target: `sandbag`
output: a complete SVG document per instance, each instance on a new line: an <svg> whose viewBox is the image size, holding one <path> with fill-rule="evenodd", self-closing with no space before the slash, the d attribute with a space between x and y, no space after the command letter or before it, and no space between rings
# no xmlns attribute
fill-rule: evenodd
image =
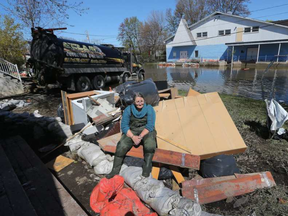
<svg viewBox="0 0 288 216"><path fill-rule="evenodd" d="M214 157L201 161L200 168L200 173L201 171L203 177L206 178L216 177L225 176L234 175L234 173L240 173L240 171L236 164L236 162L233 156L231 155L219 155Z"/></svg>
<svg viewBox="0 0 288 216"><path fill-rule="evenodd" d="M113 165L113 161L109 161L106 159L105 159L101 161L95 165L94 170L95 174L99 174L104 175L109 174L112 170Z"/></svg>
<svg viewBox="0 0 288 216"><path fill-rule="evenodd" d="M158 194L158 195L154 201L155 202L151 202L150 205L160 216L164 216L169 214L170 211L176 207L181 198L181 197L178 193L178 192L171 190L168 188L164 187ZM138 191L137 192L138 194Z"/></svg>
<svg viewBox="0 0 288 216"><path fill-rule="evenodd" d="M90 197L90 206L96 213L100 213L101 216L123 216L131 214L131 215L144 216L157 216L157 213L150 213L150 211L140 200L132 189L128 188L124 188L124 178L117 175L110 179L105 178L100 180L99 184L94 188Z"/></svg>
<svg viewBox="0 0 288 216"><path fill-rule="evenodd" d="M202 215L202 213L201 206L197 203L192 201L192 200L185 198L181 198L179 202L177 203L176 207L169 212L169 215L177 216L181 216L185 215L198 216Z"/></svg>
<svg viewBox="0 0 288 216"><path fill-rule="evenodd" d="M157 88L155 84L151 78L140 82L125 82L125 83L118 86L114 89L119 95L120 99L122 103L125 107L132 104L133 102L133 98L136 92L139 92L143 94L146 104L150 104L150 105L154 106L158 105L160 99L159 97Z"/></svg>
<svg viewBox="0 0 288 216"><path fill-rule="evenodd" d="M100 147L94 144L89 144L89 145L82 147L77 151L77 154L87 162L91 166L96 166L97 164L98 163L106 158L105 154L103 153Z"/></svg>
<svg viewBox="0 0 288 216"><path fill-rule="evenodd" d="M124 177L125 181L130 187L134 188L135 183L142 179L142 168L140 167L135 167L131 166L124 169L121 168L120 173L120 175Z"/></svg>
<svg viewBox="0 0 288 216"><path fill-rule="evenodd" d="M165 186L164 186L163 182L157 180L153 178L144 178L143 180L139 181L134 184L134 190L137 191L137 195L148 204L149 204L155 201L153 200L158 197L161 191Z"/></svg>

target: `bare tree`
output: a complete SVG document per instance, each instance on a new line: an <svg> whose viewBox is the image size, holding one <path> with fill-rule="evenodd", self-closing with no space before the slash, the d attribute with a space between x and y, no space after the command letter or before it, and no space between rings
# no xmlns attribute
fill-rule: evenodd
<svg viewBox="0 0 288 216"><path fill-rule="evenodd" d="M208 15L216 11L227 13L231 13L237 15L244 16L248 16L250 13L247 4L250 3L250 0L177 0L176 8L173 13L171 9L166 10L166 19L168 24L167 28L170 34L174 34L176 31L179 24L181 18L185 18L189 26L190 25L202 19Z"/></svg>
<svg viewBox="0 0 288 216"><path fill-rule="evenodd" d="M19 19L23 23L25 27L32 28L37 26L46 27L50 27L56 25L62 25L66 23L66 21L69 17L68 10L72 10L80 15L89 8L82 8L83 2L68 3L67 0L6 0L8 7L0 3L0 5L7 11L11 13L14 17Z"/></svg>
<svg viewBox="0 0 288 216"><path fill-rule="evenodd" d="M244 16L244 17L250 15L250 12L247 5L248 4L250 3L250 0L207 0L208 8L210 13L212 13L216 11L224 12L225 13L229 13L229 12L235 15Z"/></svg>
<svg viewBox="0 0 288 216"><path fill-rule="evenodd" d="M125 18L124 22L121 23L119 29L118 37L117 37L120 42L121 40L122 45L128 48L131 46L134 54L139 53L141 56L140 37L140 26L142 25L140 21L136 18L138 17L132 17L130 18Z"/></svg>
<svg viewBox="0 0 288 216"><path fill-rule="evenodd" d="M166 24L165 19L163 13L162 13L158 11L152 11L149 16L148 18L141 27L140 35L141 41L142 50L145 51L146 56L151 60L155 60L157 52L160 53L164 51L165 49L164 39L167 37L167 33L165 27Z"/></svg>

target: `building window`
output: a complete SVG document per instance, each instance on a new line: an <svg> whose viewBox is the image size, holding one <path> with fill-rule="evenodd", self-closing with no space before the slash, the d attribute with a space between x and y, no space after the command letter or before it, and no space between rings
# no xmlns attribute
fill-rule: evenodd
<svg viewBox="0 0 288 216"><path fill-rule="evenodd" d="M195 50L195 58L198 58L199 56L199 51L197 50Z"/></svg>
<svg viewBox="0 0 288 216"><path fill-rule="evenodd" d="M174 51L173 53L173 57L176 57L176 52Z"/></svg>
<svg viewBox="0 0 288 216"><path fill-rule="evenodd" d="M251 32L251 27L245 27L244 30L245 33L247 33Z"/></svg>
<svg viewBox="0 0 288 216"><path fill-rule="evenodd" d="M197 33L197 37L201 37L201 33Z"/></svg>
<svg viewBox="0 0 288 216"><path fill-rule="evenodd" d="M252 32L259 32L259 26L253 26L252 28Z"/></svg>
<svg viewBox="0 0 288 216"><path fill-rule="evenodd" d="M231 30L230 29L226 29L228 30L225 30L225 35L230 35L231 34Z"/></svg>
<svg viewBox="0 0 288 216"><path fill-rule="evenodd" d="M204 32L202 33L203 37L207 37L208 35L208 33L206 32Z"/></svg>
<svg viewBox="0 0 288 216"><path fill-rule="evenodd" d="M219 30L219 35L223 35L222 36L224 35L224 30Z"/></svg>

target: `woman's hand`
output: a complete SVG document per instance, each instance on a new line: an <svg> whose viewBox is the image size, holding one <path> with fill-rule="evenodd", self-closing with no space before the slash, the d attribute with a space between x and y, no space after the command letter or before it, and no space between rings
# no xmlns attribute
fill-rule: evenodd
<svg viewBox="0 0 288 216"><path fill-rule="evenodd" d="M134 143L136 146L139 145L142 139L140 136L133 136L132 139Z"/></svg>

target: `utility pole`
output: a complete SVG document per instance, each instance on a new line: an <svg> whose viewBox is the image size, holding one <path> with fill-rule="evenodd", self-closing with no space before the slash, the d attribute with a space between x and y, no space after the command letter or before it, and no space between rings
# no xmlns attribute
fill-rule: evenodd
<svg viewBox="0 0 288 216"><path fill-rule="evenodd" d="M90 39L88 30L86 30L86 37L88 42L90 43Z"/></svg>

